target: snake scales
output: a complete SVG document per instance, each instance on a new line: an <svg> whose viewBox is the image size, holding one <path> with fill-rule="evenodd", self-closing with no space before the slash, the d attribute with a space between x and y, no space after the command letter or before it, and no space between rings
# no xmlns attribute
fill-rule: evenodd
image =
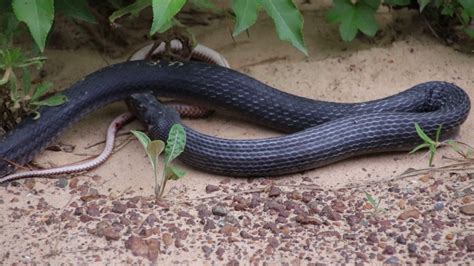
<svg viewBox="0 0 474 266"><path fill-rule="evenodd" d="M27 119L3 138L0 142L0 177L14 171L15 165L29 162L66 128L87 114L114 101L123 100L135 93L152 93L158 96L169 97L209 107L242 117L250 121L278 130L293 133L281 137L253 140L228 140L205 136L187 128L188 143L180 159L193 166L214 173L237 176L277 175L310 169L352 156L368 153L409 149L420 142L413 123L419 123L428 134L433 135L441 123L445 132L450 132L458 128L466 119L470 109L470 99L462 89L450 83L440 82L422 83L394 96L363 103L338 103L318 101L300 97L277 90L241 73L217 66L194 62L134 61L110 66L91 74L63 92L70 100L59 107L42 107L40 120ZM152 117L146 110L155 109L165 115L162 122L148 121L150 129L160 129L156 137L165 137L171 124L180 121L174 115L153 102L137 97L140 116L145 120Z"/></svg>

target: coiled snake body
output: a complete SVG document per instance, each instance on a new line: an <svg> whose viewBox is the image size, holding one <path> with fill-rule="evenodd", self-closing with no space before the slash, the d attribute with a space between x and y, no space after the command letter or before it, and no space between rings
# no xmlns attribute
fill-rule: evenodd
<svg viewBox="0 0 474 266"><path fill-rule="evenodd" d="M229 113L280 131L295 133L280 137L257 140L228 140L206 137L188 129L189 138L195 138L196 142L189 142L181 158L186 163L209 172L235 176L249 176L276 175L295 172L316 167L358 154L407 149L420 142L413 125L418 122L428 134L432 135L441 123L445 132L454 130L465 121L470 109L469 97L462 89L452 84L443 82L431 82L420 84L402 93L382 99L363 103L337 103L318 101L300 97L280 91L238 72L217 66L194 62L134 61L110 66L91 74L63 92L70 100L61 106L42 108L40 120L27 119L0 141L0 177L14 171L14 164L24 164L45 148L48 143L65 129L85 115L111 102L122 100L135 93L152 93L158 96L169 97L209 107ZM158 128L160 132L157 137L166 137L170 123L178 121L168 114Z"/></svg>

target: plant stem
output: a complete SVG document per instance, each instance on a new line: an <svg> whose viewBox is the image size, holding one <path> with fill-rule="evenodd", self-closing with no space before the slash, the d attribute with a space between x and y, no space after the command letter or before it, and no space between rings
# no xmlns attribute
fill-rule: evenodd
<svg viewBox="0 0 474 266"><path fill-rule="evenodd" d="M158 175L157 171L158 167L153 167L154 176L155 182L155 196L157 200L161 195L160 190L161 192L161 187L160 187L158 179Z"/></svg>
<svg viewBox="0 0 474 266"><path fill-rule="evenodd" d="M0 79L0 85L4 85L9 81L10 77L10 76L12 73L12 68L10 67L8 67L5 71L3 75L2 79Z"/></svg>

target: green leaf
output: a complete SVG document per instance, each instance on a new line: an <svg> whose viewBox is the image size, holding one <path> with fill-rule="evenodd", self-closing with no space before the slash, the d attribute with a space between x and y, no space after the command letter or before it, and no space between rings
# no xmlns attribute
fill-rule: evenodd
<svg viewBox="0 0 474 266"><path fill-rule="evenodd" d="M381 0L361 0L360 2L365 4L367 6L374 10L377 10L379 7L381 3Z"/></svg>
<svg viewBox="0 0 474 266"><path fill-rule="evenodd" d="M211 1L209 0L191 0L191 3L199 9L204 10L216 11L220 9Z"/></svg>
<svg viewBox="0 0 474 266"><path fill-rule="evenodd" d="M151 141L151 139L144 133L140 131L135 130L131 130L131 132L139 141L142 145L145 150L147 149L148 145Z"/></svg>
<svg viewBox="0 0 474 266"><path fill-rule="evenodd" d="M86 0L55 0L55 4L56 10L62 12L66 15L73 18L91 23L97 23L95 18L91 12L90 11L88 4Z"/></svg>
<svg viewBox="0 0 474 266"><path fill-rule="evenodd" d="M232 0L232 7L235 13L236 17L236 25L234 29L233 36L237 36L242 32L246 30L256 22L258 14L258 4L257 0Z"/></svg>
<svg viewBox="0 0 474 266"><path fill-rule="evenodd" d="M41 52L43 53L46 42L47 36L51 28L54 17L54 0L13 0L12 5L15 14L18 20L25 22L27 25L33 38L35 41Z"/></svg>
<svg viewBox="0 0 474 266"><path fill-rule="evenodd" d="M130 14L135 17L144 9L150 6L151 6L151 0L137 0L136 2L114 12L109 16L109 21L113 23L114 22L119 18L124 16Z"/></svg>
<svg viewBox="0 0 474 266"><path fill-rule="evenodd" d="M420 12L422 12L426 6L430 3L431 0L418 0L418 1L420 8Z"/></svg>
<svg viewBox="0 0 474 266"><path fill-rule="evenodd" d="M175 15L179 12L186 2L186 0L152 0L153 17L153 21L150 32L150 36L158 32L160 33L164 31L163 27L167 25Z"/></svg>
<svg viewBox="0 0 474 266"><path fill-rule="evenodd" d="M278 35L281 40L289 41L291 44L302 52L307 56L308 54L307 49L305 45L302 31L304 22L301 14L292 1L293 0L261 0L261 2L268 15L273 18Z"/></svg>
<svg viewBox="0 0 474 266"><path fill-rule="evenodd" d="M177 180L185 176L186 174L186 172L178 167L169 165L165 168L166 174L166 178L169 179L173 180Z"/></svg>
<svg viewBox="0 0 474 266"><path fill-rule="evenodd" d="M410 0L384 0L384 3L392 6L405 6L410 4Z"/></svg>
<svg viewBox="0 0 474 266"><path fill-rule="evenodd" d="M448 3L447 3L445 4L444 4L442 9L441 12L442 15L446 15L452 17L454 14L454 9L452 4Z"/></svg>
<svg viewBox="0 0 474 266"><path fill-rule="evenodd" d="M60 94L56 94L44 100L40 101L35 101L31 102L31 104L39 106L58 106L66 102L67 101L67 97L64 95Z"/></svg>
<svg viewBox="0 0 474 266"><path fill-rule="evenodd" d="M440 124L436 132L435 138L435 142L438 143L439 141L440 136L442 128L442 125Z"/></svg>
<svg viewBox="0 0 474 266"><path fill-rule="evenodd" d="M423 148L427 148L431 146L431 145L427 143L424 143L419 145L409 152L411 154Z"/></svg>
<svg viewBox="0 0 474 266"><path fill-rule="evenodd" d="M464 9L471 18L474 17L474 1L472 0L458 0L458 2L462 5Z"/></svg>
<svg viewBox="0 0 474 266"><path fill-rule="evenodd" d="M154 170L156 171L157 167L156 163L157 163L158 156L162 153L165 147L165 143L163 141L159 140L153 140L147 145L146 150L148 156L150 160Z"/></svg>
<svg viewBox="0 0 474 266"><path fill-rule="evenodd" d="M183 127L179 124L174 124L170 130L169 135L167 140L167 144L165 150L165 158L166 156L165 164L167 165L182 153L184 150L186 142L186 133Z"/></svg>
<svg viewBox="0 0 474 266"><path fill-rule="evenodd" d="M377 3L380 4L380 2L370 2L368 5L367 2L358 2L354 5L350 0L335 0L333 8L328 12L327 19L331 22L339 22L340 24L339 29L341 37L344 41L352 41L356 36L358 30L369 36L374 36L378 29L378 24L375 18L375 11L374 7Z"/></svg>
<svg viewBox="0 0 474 266"><path fill-rule="evenodd" d="M427 143L432 145L436 145L436 143L427 135L426 134L423 130L418 123L415 123L415 127L416 131L420 138L426 142Z"/></svg>
<svg viewBox="0 0 474 266"><path fill-rule="evenodd" d="M25 95L29 95L29 94L31 87L31 74L27 67L23 67L22 70L23 70L22 83L22 87L24 94Z"/></svg>
<svg viewBox="0 0 474 266"><path fill-rule="evenodd" d="M53 84L50 82L46 82L39 85L34 92L34 93L31 99L32 101L36 101L40 99L41 97L45 95L52 86Z"/></svg>
<svg viewBox="0 0 474 266"><path fill-rule="evenodd" d="M432 145L429 146L430 151L429 166L432 166L432 162L436 153L436 147Z"/></svg>

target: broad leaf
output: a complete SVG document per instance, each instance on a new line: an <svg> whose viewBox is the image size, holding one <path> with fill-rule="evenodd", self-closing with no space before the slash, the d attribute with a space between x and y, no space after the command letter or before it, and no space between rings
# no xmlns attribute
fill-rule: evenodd
<svg viewBox="0 0 474 266"><path fill-rule="evenodd" d="M32 101L36 101L38 100L47 93L48 90L52 87L52 83L51 82L47 82L39 85L34 92L33 96L32 97Z"/></svg>
<svg viewBox="0 0 474 266"><path fill-rule="evenodd" d="M156 163L157 163L158 156L162 153L165 147L165 143L163 141L159 140L153 140L147 145L146 150L148 156L152 164L154 170L156 171L157 167Z"/></svg>
<svg viewBox="0 0 474 266"><path fill-rule="evenodd" d="M41 52L43 53L46 42L47 36L51 28L54 17L54 0L13 0L12 5L15 14L18 20L25 22L27 25L33 38L35 41Z"/></svg>
<svg viewBox="0 0 474 266"><path fill-rule="evenodd" d="M462 5L464 9L470 17L474 17L474 1L472 0L458 0L458 2Z"/></svg>
<svg viewBox="0 0 474 266"><path fill-rule="evenodd" d="M130 14L133 16L138 16L139 13L145 8L149 7L151 4L151 0L137 0L136 2L114 12L109 16L109 21L112 22L123 16Z"/></svg>
<svg viewBox="0 0 474 266"><path fill-rule="evenodd" d="M38 106L57 106L62 104L66 102L67 101L67 97L64 95L60 94L56 94L44 100L40 101L35 101L31 103Z"/></svg>
<svg viewBox="0 0 474 266"><path fill-rule="evenodd" d="M303 28L303 18L301 14L294 4L291 0L262 0L261 2L263 6L266 11L272 18L275 24L278 35L281 40L289 41L292 45L298 49L306 55L308 55L308 53L304 42L302 30Z"/></svg>
<svg viewBox="0 0 474 266"><path fill-rule="evenodd" d="M169 23L175 15L179 12L186 2L186 0L152 0L153 17L153 21L150 32L150 36L158 32L161 33L167 29L163 27L170 24Z"/></svg>
<svg viewBox="0 0 474 266"><path fill-rule="evenodd" d="M420 12L422 12L426 6L430 3L431 0L418 0L418 1L420 8Z"/></svg>
<svg viewBox="0 0 474 266"><path fill-rule="evenodd" d="M174 124L170 130L165 150L165 158L166 156L165 164L168 165L173 160L181 154L184 150L186 143L186 133L183 127L179 124Z"/></svg>
<svg viewBox="0 0 474 266"><path fill-rule="evenodd" d="M169 165L165 168L166 174L166 178L169 179L173 180L177 180L185 176L186 172L178 167Z"/></svg>
<svg viewBox="0 0 474 266"><path fill-rule="evenodd" d="M233 36L237 36L242 32L246 30L256 22L258 14L258 4L257 0L232 0L232 6L236 16L236 25L234 29Z"/></svg>
<svg viewBox="0 0 474 266"><path fill-rule="evenodd" d="M145 150L147 149L148 145L151 141L151 139L144 133L140 131L135 130L131 130L131 132L139 141L142 145Z"/></svg>
<svg viewBox="0 0 474 266"><path fill-rule="evenodd" d="M86 0L55 0L55 4L56 10L62 12L66 15L73 18L91 23L96 23L96 19L95 18L90 11L89 8L88 4Z"/></svg>

